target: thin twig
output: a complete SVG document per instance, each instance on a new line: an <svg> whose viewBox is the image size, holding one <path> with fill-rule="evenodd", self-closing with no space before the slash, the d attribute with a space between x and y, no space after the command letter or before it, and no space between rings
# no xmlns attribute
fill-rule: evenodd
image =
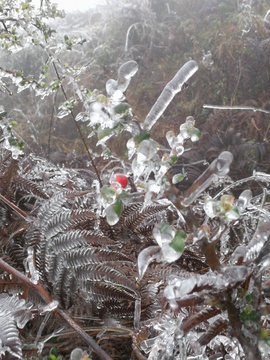
<svg viewBox="0 0 270 360"><path fill-rule="evenodd" d="M81 130L80 127L77 122L74 114L72 110L71 110L70 114L74 122L80 137L82 141L88 155L90 161L93 167L101 187L102 185L102 181L100 177L99 172L94 162L93 158L87 145ZM60 76L55 63L53 60L52 63L54 69L62 91L64 96L65 100L68 101L68 98L64 88L62 84Z"/></svg>

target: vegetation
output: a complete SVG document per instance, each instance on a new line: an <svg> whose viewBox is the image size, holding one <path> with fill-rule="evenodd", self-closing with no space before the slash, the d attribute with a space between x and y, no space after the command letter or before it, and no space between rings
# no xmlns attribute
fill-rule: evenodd
<svg viewBox="0 0 270 360"><path fill-rule="evenodd" d="M0 7L2 63L0 83L4 98L0 116L0 232L1 246L0 269L0 356L4 359L180 359L268 359L270 353L269 302L269 261L270 233L268 136L269 128L269 10L264 1L199 1L128 1L115 9L111 1L86 16L79 13L80 28L72 28L73 15L66 16L47 0L36 10L30 1L2 1Z"/></svg>

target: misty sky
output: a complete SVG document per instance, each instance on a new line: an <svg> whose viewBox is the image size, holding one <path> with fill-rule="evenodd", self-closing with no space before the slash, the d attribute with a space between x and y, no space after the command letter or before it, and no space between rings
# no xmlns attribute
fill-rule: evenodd
<svg viewBox="0 0 270 360"><path fill-rule="evenodd" d="M59 9L63 9L67 12L75 10L85 10L96 5L96 4L100 4L104 1L100 0L51 0L52 3L57 3ZM39 6L40 2L40 0L32 0L32 3L36 5L37 6Z"/></svg>

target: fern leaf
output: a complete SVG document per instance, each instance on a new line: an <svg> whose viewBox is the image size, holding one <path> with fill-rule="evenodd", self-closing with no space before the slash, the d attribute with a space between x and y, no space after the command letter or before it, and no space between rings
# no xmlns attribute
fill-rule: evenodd
<svg viewBox="0 0 270 360"><path fill-rule="evenodd" d="M18 175L14 177L13 178L13 182L15 189L21 191L25 193L30 193L33 195L34 195L39 198L45 199L49 199L49 195L40 187L32 181L24 178Z"/></svg>
<svg viewBox="0 0 270 360"><path fill-rule="evenodd" d="M206 332L206 333L201 336L198 340L199 344L202 346L207 345L213 338L219 334L225 329L226 329L228 325L228 321L222 318L219 318L214 322Z"/></svg>
<svg viewBox="0 0 270 360"><path fill-rule="evenodd" d="M25 303L24 299L20 299L16 296L10 296L7 294L1 293L0 298L0 355L5 355L5 359L22 359L22 347L21 342L19 338L19 332L17 327L23 328L28 321L32 318L32 314L29 310L30 305Z"/></svg>

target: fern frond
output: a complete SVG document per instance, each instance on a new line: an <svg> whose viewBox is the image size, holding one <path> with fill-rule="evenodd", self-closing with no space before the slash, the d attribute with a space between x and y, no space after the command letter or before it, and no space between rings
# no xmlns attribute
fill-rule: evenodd
<svg viewBox="0 0 270 360"><path fill-rule="evenodd" d="M0 355L4 355L6 359L22 359L22 347L21 342L19 338L19 334L18 327L23 328L28 321L33 317L29 309L30 305L25 303L24 299L19 299L18 296L10 296L7 294L1 293L0 298Z"/></svg>
<svg viewBox="0 0 270 360"><path fill-rule="evenodd" d="M228 325L228 321L221 317L215 321L210 327L198 340L199 344L202 346L206 345L216 336L226 329Z"/></svg>
<svg viewBox="0 0 270 360"><path fill-rule="evenodd" d="M202 322L203 322L212 317L213 317L221 312L221 310L217 308L208 308L204 309L198 313L190 316L185 320L183 322L181 326L181 330L185 333L189 332L191 329Z"/></svg>
<svg viewBox="0 0 270 360"><path fill-rule="evenodd" d="M136 232L139 226L143 227L143 226L152 224L156 222L160 222L165 215L168 207L168 205L160 204L153 204L155 205L151 205L144 208L140 211L135 211L125 219L124 224L125 227L133 230Z"/></svg>
<svg viewBox="0 0 270 360"><path fill-rule="evenodd" d="M118 271L106 265L101 264L97 265L89 265L85 268L76 270L76 274L75 278L82 281L83 288L88 283L96 283L100 287L108 289L108 296L111 297L110 290L114 290L115 292L119 292L123 297L127 297L131 299L136 299L140 297L137 289L135 284L124 275Z"/></svg>
<svg viewBox="0 0 270 360"><path fill-rule="evenodd" d="M29 194L29 193L37 197L38 198L45 199L49 199L50 197L42 188L32 181L24 178L21 176L17 175L15 176L14 176L12 180L15 191L19 191L23 193Z"/></svg>

